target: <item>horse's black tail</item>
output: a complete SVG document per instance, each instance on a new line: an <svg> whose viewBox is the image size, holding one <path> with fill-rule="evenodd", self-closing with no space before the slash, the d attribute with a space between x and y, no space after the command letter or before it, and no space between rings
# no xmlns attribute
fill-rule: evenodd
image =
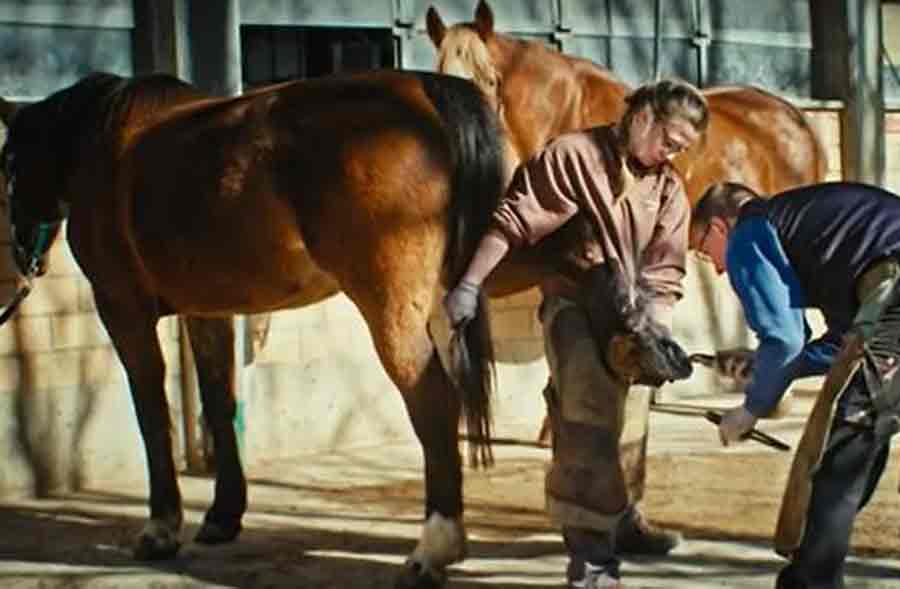
<svg viewBox="0 0 900 589"><path fill-rule="evenodd" d="M454 77L422 73L422 78L425 89L442 118L451 140L455 165L449 216L449 244L445 263L450 284L456 284L467 267L478 244L488 228L491 216L505 188L504 135L498 118L477 87L469 81ZM454 339L455 366L449 368L460 393L468 434L470 463L474 466L490 466L493 462L491 443L491 402L495 378L493 351L486 297L482 294L479 298L478 312L473 320L460 328Z"/></svg>

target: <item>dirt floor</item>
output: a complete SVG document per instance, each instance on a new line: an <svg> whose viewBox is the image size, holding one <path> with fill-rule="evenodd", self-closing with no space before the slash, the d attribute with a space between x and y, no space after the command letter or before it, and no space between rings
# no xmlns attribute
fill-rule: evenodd
<svg viewBox="0 0 900 589"><path fill-rule="evenodd" d="M0 503L0 587L14 589L180 587L302 588L312 589L392 587L397 571L419 535L423 495L417 449L411 444L347 450L337 454L305 456L260 467L251 472L251 506L240 541L227 546L205 547L190 543L211 493L211 481L203 477L181 477L187 509L186 543L177 560L148 566L131 561L128 545L146 513L144 485L116 489L90 490L64 497ZM666 559L625 560L627 588L771 587L781 561L771 553L771 536L791 455L748 444L735 451L717 449L712 428L683 418L655 416L644 511L654 522L683 531L687 542ZM559 537L544 515L542 485L548 450L522 446L497 446L497 466L485 472L466 472L466 491L469 558L451 571L450 589L560 587L566 558ZM869 508L860 516L854 538L854 558L848 568L848 588L900 589L900 496L897 492L900 449L895 449L889 468ZM773 425L768 430L795 444L800 431L794 422Z"/></svg>

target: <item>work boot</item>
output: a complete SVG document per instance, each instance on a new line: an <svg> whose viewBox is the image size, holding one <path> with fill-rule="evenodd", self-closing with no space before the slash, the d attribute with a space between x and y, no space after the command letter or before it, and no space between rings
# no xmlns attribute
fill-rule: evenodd
<svg viewBox="0 0 900 589"><path fill-rule="evenodd" d="M663 529L653 525L646 521L643 516L636 508L632 507L621 519L616 529L615 548L617 554L644 555L666 555L681 542L682 537L680 533Z"/></svg>
<svg viewBox="0 0 900 589"><path fill-rule="evenodd" d="M584 563L583 574L580 578L569 580L568 589L624 589L619 579L616 566L608 567Z"/></svg>

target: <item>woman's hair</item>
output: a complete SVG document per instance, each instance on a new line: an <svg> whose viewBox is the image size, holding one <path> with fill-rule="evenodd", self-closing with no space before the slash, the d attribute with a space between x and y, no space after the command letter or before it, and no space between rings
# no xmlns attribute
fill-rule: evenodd
<svg viewBox="0 0 900 589"><path fill-rule="evenodd" d="M633 117L646 106L650 106L655 117L663 122L676 118L681 118L689 122L698 133L705 132L709 122L709 111L706 99L698 89L689 83L678 79L664 79L657 82L645 84L639 87L626 97L627 108L622 120L621 128L627 131L630 127Z"/></svg>
<svg viewBox="0 0 900 589"><path fill-rule="evenodd" d="M694 207L692 213L692 224L701 227L705 226L714 217L719 217L723 219L732 219L738 216L741 206L749 199L760 198L759 194L744 184L733 182L724 182L714 184L708 187Z"/></svg>

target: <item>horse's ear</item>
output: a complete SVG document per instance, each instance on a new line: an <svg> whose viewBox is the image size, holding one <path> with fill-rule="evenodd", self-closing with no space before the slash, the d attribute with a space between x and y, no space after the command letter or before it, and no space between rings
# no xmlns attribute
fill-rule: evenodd
<svg viewBox="0 0 900 589"><path fill-rule="evenodd" d="M493 35L494 29L494 16L492 10L485 0L480 0L476 8L474 24L482 40L486 40Z"/></svg>
<svg viewBox="0 0 900 589"><path fill-rule="evenodd" d="M428 34L436 48L440 48L442 42L446 32L446 26L434 6L429 6L426 16L426 25Z"/></svg>
<svg viewBox="0 0 900 589"><path fill-rule="evenodd" d="M5 126L9 127L13 117L18 107L14 104L0 97L0 118Z"/></svg>

